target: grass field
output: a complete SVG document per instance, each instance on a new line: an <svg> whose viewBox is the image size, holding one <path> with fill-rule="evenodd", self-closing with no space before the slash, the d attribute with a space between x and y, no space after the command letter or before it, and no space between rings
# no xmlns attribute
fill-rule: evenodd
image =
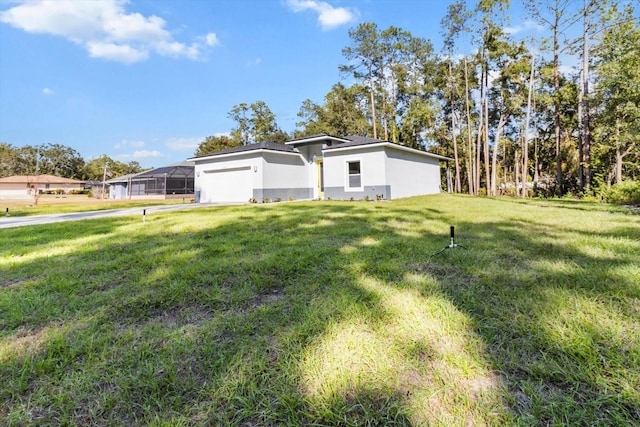
<svg viewBox="0 0 640 427"><path fill-rule="evenodd" d="M576 201L529 201L442 195L383 202L304 202L207 208L153 215L143 224L138 217L121 217L0 231L0 425L229 425L456 426L483 425L638 425L640 414L640 215L624 208ZM455 224L458 247L432 255L449 243L449 226Z"/></svg>
<svg viewBox="0 0 640 427"><path fill-rule="evenodd" d="M91 211L154 205L166 204L191 203L189 199L155 200L146 200L98 199L89 197L85 195L68 195L64 196L48 195L43 195L39 197L37 205L33 200L0 200L0 215L5 215L8 209L10 216L26 216L47 214Z"/></svg>

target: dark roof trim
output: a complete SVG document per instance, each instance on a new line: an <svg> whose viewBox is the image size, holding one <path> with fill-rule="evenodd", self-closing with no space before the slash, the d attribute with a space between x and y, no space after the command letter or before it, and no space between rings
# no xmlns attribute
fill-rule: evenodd
<svg viewBox="0 0 640 427"><path fill-rule="evenodd" d="M348 139L342 138L337 137L326 134L317 134L309 136L295 139L285 142L286 145L301 146L307 145L327 140L332 141L339 143L345 143L349 141Z"/></svg>
<svg viewBox="0 0 640 427"><path fill-rule="evenodd" d="M208 158L219 157L225 155L238 154L261 150L294 154L298 154L293 146L277 143L264 141L262 142L235 147L223 150L213 153L188 159L190 161L196 161Z"/></svg>
<svg viewBox="0 0 640 427"><path fill-rule="evenodd" d="M350 142L345 143L325 148L323 151L338 151L362 148L369 146L371 147L375 146L386 147L409 152L434 158L445 161L449 161L454 159L425 151L382 140L365 137L355 136L349 136L345 138L350 140Z"/></svg>
<svg viewBox="0 0 640 427"><path fill-rule="evenodd" d="M170 166L162 167L148 171L146 171L136 175L136 177L152 177L163 176L166 174L168 178L175 177L193 177L194 175L195 165L189 165L187 166Z"/></svg>

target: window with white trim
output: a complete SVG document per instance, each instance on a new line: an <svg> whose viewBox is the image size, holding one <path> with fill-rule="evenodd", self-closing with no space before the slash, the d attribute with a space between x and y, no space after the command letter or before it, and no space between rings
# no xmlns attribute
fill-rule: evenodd
<svg viewBox="0 0 640 427"><path fill-rule="evenodd" d="M358 161L347 161L347 189L362 189L361 167L361 163L358 159Z"/></svg>

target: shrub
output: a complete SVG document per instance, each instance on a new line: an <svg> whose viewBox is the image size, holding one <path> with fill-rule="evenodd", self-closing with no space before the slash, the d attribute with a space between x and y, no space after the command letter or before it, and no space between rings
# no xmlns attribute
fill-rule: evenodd
<svg viewBox="0 0 640 427"><path fill-rule="evenodd" d="M640 182L629 180L615 184L603 193L603 200L609 203L640 205Z"/></svg>

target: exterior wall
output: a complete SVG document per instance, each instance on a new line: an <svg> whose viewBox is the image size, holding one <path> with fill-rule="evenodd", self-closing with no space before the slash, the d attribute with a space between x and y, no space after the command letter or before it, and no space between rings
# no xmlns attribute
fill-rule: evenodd
<svg viewBox="0 0 640 427"><path fill-rule="evenodd" d="M257 201L261 201L267 197L271 200L306 199L311 198L310 194L311 190L309 181L307 177L307 164L301 156L288 154L274 153L262 153L261 166L258 172L260 182L259 186L254 187L253 196Z"/></svg>
<svg viewBox="0 0 640 427"><path fill-rule="evenodd" d="M127 187L127 183L113 183L115 184L110 184L109 189L109 198L112 199L126 199L128 196Z"/></svg>
<svg viewBox="0 0 640 427"><path fill-rule="evenodd" d="M324 151L325 199L353 199L358 200L368 198L374 200L378 198L391 199L391 189L387 182L388 172L385 168L386 157L383 147L368 148L367 146L347 151L342 150L333 152L330 150ZM361 187L357 189L348 188L348 174L347 163L353 161L360 161Z"/></svg>
<svg viewBox="0 0 640 427"><path fill-rule="evenodd" d="M42 183L38 184L14 183L2 183L0 186L0 200L26 200L34 198L34 191L28 187L32 184L41 193L54 190L61 189L65 195L74 190L83 190L83 185L76 184Z"/></svg>
<svg viewBox="0 0 640 427"><path fill-rule="evenodd" d="M23 200L32 199L33 195L29 191L29 190L25 184L19 184L5 183L0 186L0 200Z"/></svg>
<svg viewBox="0 0 640 427"><path fill-rule="evenodd" d="M231 158L227 157L208 159L195 162L195 199L198 203L202 202L207 203L214 201L231 201L238 202L238 201L247 202L250 200L248 195L244 201L237 198L234 200L221 200L218 196L215 188L209 188L207 173L225 173L225 170L241 172L246 170L245 173L250 174L249 181L249 185L253 188L260 184L260 180L257 171L261 161L259 157L256 153L248 152ZM238 184L233 182L227 182L224 184L232 187Z"/></svg>
<svg viewBox="0 0 640 427"><path fill-rule="evenodd" d="M232 170L236 169L247 170L250 175L251 196L260 202L265 198L286 200L291 199L306 199L311 198L311 189L308 177L307 164L301 156L288 153L268 152L249 152L229 158L225 157L196 161L195 170L195 196L196 202L207 202L213 199L217 201L236 201L248 202L250 198L239 195L234 200L217 200L215 196L215 189L207 188L205 174L214 170L223 173L225 169ZM225 181L224 185L232 188L238 182Z"/></svg>
<svg viewBox="0 0 640 427"><path fill-rule="evenodd" d="M386 155L387 182L392 190L389 198L399 198L429 194L438 194L441 190L441 179L439 160L435 158L388 147L385 149Z"/></svg>
<svg viewBox="0 0 640 427"><path fill-rule="evenodd" d="M295 146L299 153L305 166L306 180L306 185L307 193L300 193L300 197L295 197L293 198L312 199L316 199L320 198L320 184L319 168L315 161L323 159L323 150L326 146L326 141L320 140L313 143Z"/></svg>

